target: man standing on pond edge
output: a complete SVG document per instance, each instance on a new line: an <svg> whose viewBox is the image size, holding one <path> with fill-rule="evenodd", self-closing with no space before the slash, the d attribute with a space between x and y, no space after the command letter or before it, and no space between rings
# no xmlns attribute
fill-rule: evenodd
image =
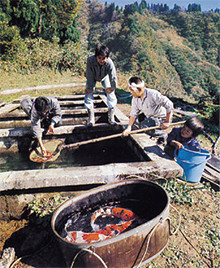
<svg viewBox="0 0 220 268"><path fill-rule="evenodd" d="M111 125L115 125L116 123L114 119L114 109L117 103L117 99L115 93L116 88L117 86L117 82L116 69L113 62L109 56L110 52L109 48L103 45L98 45L95 49L95 54L87 58L86 79L87 79L86 83L85 98L85 107L88 111L89 119L88 126L94 126L95 122L94 107L94 99L93 92L95 89L96 81L101 82L104 88L107 95L108 117L108 121Z"/></svg>

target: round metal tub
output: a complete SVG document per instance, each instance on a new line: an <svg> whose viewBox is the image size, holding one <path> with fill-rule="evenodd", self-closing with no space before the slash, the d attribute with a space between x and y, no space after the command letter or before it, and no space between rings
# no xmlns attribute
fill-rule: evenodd
<svg viewBox="0 0 220 268"><path fill-rule="evenodd" d="M54 213L51 222L52 229L59 242L67 267L96 267L121 268L136 267L140 264L143 265L150 261L163 251L168 241L170 228L169 213L169 198L165 190L160 186L152 182L141 180L125 180L118 182L105 185L91 190L79 196L70 199L63 203ZM112 238L104 240L100 242L88 244L75 244L65 241L60 235L62 227L71 214L93 207L99 207L105 204L110 204L120 202L124 200L135 200L139 202L138 211L133 212L143 216L144 221L139 225Z"/></svg>

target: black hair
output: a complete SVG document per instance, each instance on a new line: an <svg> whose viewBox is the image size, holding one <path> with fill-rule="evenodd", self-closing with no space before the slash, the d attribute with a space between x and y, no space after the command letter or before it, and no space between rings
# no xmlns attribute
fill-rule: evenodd
<svg viewBox="0 0 220 268"><path fill-rule="evenodd" d="M143 81L141 78L134 76L129 79L129 84L133 83L137 84L137 85L142 83Z"/></svg>
<svg viewBox="0 0 220 268"><path fill-rule="evenodd" d="M95 54L96 58L98 56L103 56L108 58L110 53L110 52L109 48L103 45L97 45L97 47L95 49Z"/></svg>
<svg viewBox="0 0 220 268"><path fill-rule="evenodd" d="M191 117L193 118L188 119L185 123L186 126L190 128L193 132L193 135L191 136L196 137L203 132L204 128L204 126L200 120L196 117Z"/></svg>
<svg viewBox="0 0 220 268"><path fill-rule="evenodd" d="M36 112L42 113L49 109L49 100L45 97L39 97L37 98L36 98L34 103L35 109L38 111Z"/></svg>

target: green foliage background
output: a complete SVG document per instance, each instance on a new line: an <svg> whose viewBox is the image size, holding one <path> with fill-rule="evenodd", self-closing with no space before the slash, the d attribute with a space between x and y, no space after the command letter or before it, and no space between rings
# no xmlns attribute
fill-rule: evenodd
<svg viewBox="0 0 220 268"><path fill-rule="evenodd" d="M220 63L219 54L219 10L207 12L201 12L201 6L194 4L190 4L187 10L183 11L176 4L171 11L167 5L150 5L144 0L139 4L135 3L121 8L112 4L102 4L96 1L70 0L20 0L16 1L8 0L2 0L0 4L0 22L1 68L6 72L19 72L25 75L46 68L62 73L68 70L72 71L73 75L79 76L84 75L87 56L93 54L95 46L99 43L109 46L112 52L110 57L114 60L117 70L127 76L134 75L141 76L146 82L147 86L155 88L171 97L176 97L191 101L209 101L218 104L219 100Z"/></svg>

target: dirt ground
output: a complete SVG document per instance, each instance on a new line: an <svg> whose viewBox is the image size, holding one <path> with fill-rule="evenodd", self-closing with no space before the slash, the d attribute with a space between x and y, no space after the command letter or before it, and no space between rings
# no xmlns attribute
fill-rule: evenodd
<svg viewBox="0 0 220 268"><path fill-rule="evenodd" d="M158 181L167 191L170 197L170 204L171 232L176 232L169 239L167 246L162 253L145 266L141 266L142 268L193 267L220 267L220 255L219 232L220 228L219 223L220 214L219 213L219 192L203 182L197 185L193 186L181 182L175 178L170 178L164 182ZM12 247L15 249L16 261L10 267L19 267L23 268L40 267L65 267L62 254L48 224L37 224L27 218L18 220L0 221L0 247L1 255L5 248ZM118 104L118 108L128 116L130 109L130 104ZM210 144L207 140L202 140L202 148L210 150ZM126 267L116 267L119 268L128 268ZM219 148L217 150L219 156Z"/></svg>

